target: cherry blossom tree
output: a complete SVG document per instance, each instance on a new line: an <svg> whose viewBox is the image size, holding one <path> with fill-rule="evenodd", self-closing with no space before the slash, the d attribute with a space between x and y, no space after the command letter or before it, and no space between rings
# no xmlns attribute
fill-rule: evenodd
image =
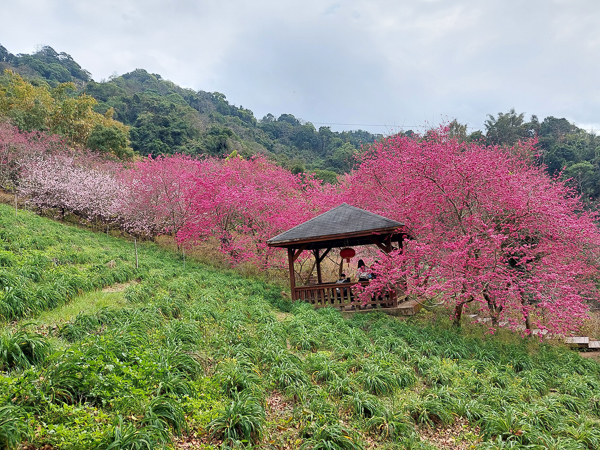
<svg viewBox="0 0 600 450"><path fill-rule="evenodd" d="M44 210L51 209L58 209L63 217L67 213L75 214L88 221L111 222L118 212L118 201L123 195L123 188L116 176L121 169L120 165L114 162L108 161L90 152L77 152L77 154L39 155L31 158L21 178L19 189L22 195L28 197L30 202L37 207Z"/></svg>
<svg viewBox="0 0 600 450"><path fill-rule="evenodd" d="M365 154L359 168L344 180L342 189L347 202L405 223L408 240L404 249L382 258L374 269L378 276L362 295L369 296L379 291L401 285L409 295L449 306L458 325L464 308L472 303L492 316L493 327L503 320L514 329L523 325L529 330L534 326L557 333L569 333L578 327L586 316L588 299L599 298L594 279L597 274L600 238L593 214L585 212L573 191L560 181L549 179L540 167L535 167L519 154L534 154L534 141L522 142L518 151L456 141L442 128L420 139L397 136L381 141Z"/></svg>
<svg viewBox="0 0 600 450"><path fill-rule="evenodd" d="M234 261L252 261L263 266L282 261L281 254L266 246L267 239L312 217L321 211L327 198L323 194L320 181L306 175L294 175L268 161L263 157L258 156L250 159L233 158L225 161L212 159L204 161L198 165L198 171L190 177L194 184L194 188L188 191L190 196L188 201L194 213L190 221L185 224L177 235L180 240L196 242L209 237L216 238L220 243L222 251Z"/></svg>
<svg viewBox="0 0 600 450"><path fill-rule="evenodd" d="M24 168L26 168L33 159L41 155L64 153L70 153L69 149L60 137L55 135L50 135L38 132L20 132L18 128L7 123L0 121L0 187L6 190L15 190L18 186Z"/></svg>
<svg viewBox="0 0 600 450"><path fill-rule="evenodd" d="M120 225L128 231L138 235L153 236L164 234L176 235L183 225L191 219L194 212L191 208L190 201L191 195L190 191L194 186L190 177L201 169L203 162L180 155L166 157L146 158L133 164L128 170L120 171L119 180L124 187L123 196L119 199L117 208Z"/></svg>

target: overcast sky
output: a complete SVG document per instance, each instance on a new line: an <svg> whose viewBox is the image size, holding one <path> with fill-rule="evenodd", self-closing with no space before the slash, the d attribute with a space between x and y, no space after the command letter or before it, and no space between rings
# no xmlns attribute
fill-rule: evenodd
<svg viewBox="0 0 600 450"><path fill-rule="evenodd" d="M140 67L190 89L223 92L231 103L251 109L259 119L269 112L276 116L287 112L318 126L331 124L333 130L361 128L385 134L405 128L415 129L455 118L472 129L481 129L488 113L506 112L512 107L529 115L564 117L587 129L600 129L600 0L373 0L369 1L287 0L2 0L0 7L0 43L12 53L31 53L41 44L70 55L99 81Z"/></svg>

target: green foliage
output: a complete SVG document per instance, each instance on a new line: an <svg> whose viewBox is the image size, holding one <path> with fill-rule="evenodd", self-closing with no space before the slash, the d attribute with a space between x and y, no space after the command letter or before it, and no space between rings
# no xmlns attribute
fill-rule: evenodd
<svg viewBox="0 0 600 450"><path fill-rule="evenodd" d="M175 433L180 436L182 432L187 431L187 426L183 409L176 401L168 397L155 397L150 402L146 410L144 419L144 423L155 425L156 429L165 428L165 425L170 426Z"/></svg>
<svg viewBox="0 0 600 450"><path fill-rule="evenodd" d="M19 331L15 332L8 330L4 330L0 335L0 370L10 370L16 368L24 369L37 364L42 363L49 354L51 349L50 343L41 335L24 331Z"/></svg>
<svg viewBox="0 0 600 450"><path fill-rule="evenodd" d="M151 424L138 428L130 422L125 423L122 417L118 416L118 421L109 432L103 443L98 448L105 450L149 450L165 448L169 440L168 434L161 424Z"/></svg>
<svg viewBox="0 0 600 450"><path fill-rule="evenodd" d="M546 166L549 174L555 176L561 175L563 179L570 179L574 187L582 194L585 201L590 203L598 199L600 195L600 169L597 150L600 146L600 139L593 133L589 133L579 128L564 118L547 117L540 123L537 117L533 114L529 122L525 122L523 113L519 114L512 108L508 113L499 113L497 117L489 114L485 124L487 135L473 133L469 136L470 140L481 138L490 144L508 146L514 146L518 140L534 137L538 139L538 155L527 155Z"/></svg>
<svg viewBox="0 0 600 450"><path fill-rule="evenodd" d="M363 392L359 391L350 396L347 397L346 402L348 406L354 414L361 417L370 418L375 416L384 409L376 396Z"/></svg>
<svg viewBox="0 0 600 450"><path fill-rule="evenodd" d="M367 427L373 432L375 432L381 435L385 438L395 438L403 436L416 436L417 434L415 430L414 424L410 416L400 412L394 412L388 409L381 410L378 410L367 422Z"/></svg>
<svg viewBox="0 0 600 450"><path fill-rule="evenodd" d="M117 158L130 158L133 154L129 144L129 128L112 118L112 109L103 115L93 110L98 102L91 96L77 93L75 84L70 82L58 84L54 89L44 83L36 85L7 69L0 77L0 116L8 117L19 129L26 131L41 131L61 135L69 145L78 148L89 146L93 149L108 153Z"/></svg>
<svg viewBox="0 0 600 450"><path fill-rule="evenodd" d="M13 209L6 205L0 205L0 261L4 261L0 267L0 314L6 319L12 320L35 315L43 311L63 305L81 293L93 291L111 285L154 276L153 271L159 268L167 273L173 268L182 269L181 264L175 260L170 259L170 255L149 244L138 245L140 268L135 269L135 250L131 242L115 239L102 234L94 235L83 230L58 224L38 217L26 211L20 211L16 219ZM126 298L142 302L152 286L140 285L138 294L135 285L128 288ZM166 313L176 314L177 304L165 298L158 306Z"/></svg>
<svg viewBox="0 0 600 450"><path fill-rule="evenodd" d="M316 178L321 180L325 183L330 184L336 184L338 175L337 173L331 170L325 170L317 169L314 173Z"/></svg>
<svg viewBox="0 0 600 450"><path fill-rule="evenodd" d="M133 151L129 146L129 137L126 129L114 126L107 126L103 124L96 124L92 130L87 140L87 148L106 154L111 154L120 159L131 159L133 156Z"/></svg>
<svg viewBox="0 0 600 450"><path fill-rule="evenodd" d="M17 408L7 405L3 406L0 406L0 448L5 449L17 449L27 429L26 423L23 419L24 413Z"/></svg>
<svg viewBox="0 0 600 450"><path fill-rule="evenodd" d="M507 113L498 113L497 118L490 114L485 122L486 132L486 139L489 144L496 145L501 144L511 146L516 144L519 140L523 140L535 136L537 129L539 129L539 124L536 116L533 115L529 123L525 123L524 114L516 114L514 107Z"/></svg>
<svg viewBox="0 0 600 450"><path fill-rule="evenodd" d="M0 46L0 62L4 62L9 64L11 68L22 74L27 76L43 78L55 87L58 83L73 82L82 83L90 80L90 73L82 69L81 66L74 61L71 56L63 52L57 53L51 46L44 46L31 55L22 54L14 55L8 52L4 47Z"/></svg>
<svg viewBox="0 0 600 450"><path fill-rule="evenodd" d="M259 400L248 394L233 394L233 399L223 409L218 411L215 418L210 422L209 427L211 434L218 437L227 443L245 442L252 443L257 443L260 438L265 418L265 412Z"/></svg>
<svg viewBox="0 0 600 450"><path fill-rule="evenodd" d="M362 369L356 377L358 382L362 385L365 390L377 395L388 395L394 392L395 389L400 386L398 378L394 374L377 364L369 363L364 365Z"/></svg>
<svg viewBox="0 0 600 450"><path fill-rule="evenodd" d="M349 430L338 424L328 424L318 427L312 427L305 430L305 433L308 437L299 449L326 450L356 450L364 448L357 441L356 436Z"/></svg>

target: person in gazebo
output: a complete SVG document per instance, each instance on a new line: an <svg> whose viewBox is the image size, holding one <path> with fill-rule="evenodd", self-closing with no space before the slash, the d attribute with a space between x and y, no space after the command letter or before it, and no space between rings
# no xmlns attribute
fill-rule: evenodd
<svg viewBox="0 0 600 450"><path fill-rule="evenodd" d="M350 282L350 279L346 277L346 273L342 273L339 278L336 282L336 284L342 284ZM341 291L340 288L336 288L336 291L338 295L342 295L342 297L343 297L347 295L347 289L343 287Z"/></svg>
<svg viewBox="0 0 600 450"><path fill-rule="evenodd" d="M372 277L372 276L369 269L366 265L362 259L361 258L358 262L357 277L359 282L360 281L369 281Z"/></svg>

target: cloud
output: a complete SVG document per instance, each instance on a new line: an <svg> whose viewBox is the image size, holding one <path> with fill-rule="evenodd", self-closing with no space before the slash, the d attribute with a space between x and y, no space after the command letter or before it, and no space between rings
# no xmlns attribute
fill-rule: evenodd
<svg viewBox="0 0 600 450"><path fill-rule="evenodd" d="M472 0L438 1L353 0L323 1L209 1L109 0L101 2L85 0L24 0L3 4L3 16L12 18L3 23L0 41L11 52L32 52L37 44L46 44L70 54L98 80L142 67L188 88L223 92L231 102L253 110L256 115L290 113L315 124L330 123L375 124L367 129L382 132L404 125L423 125L452 117L475 128L482 126L487 113L505 112L510 108L543 117L551 115L589 124L600 122L600 93L597 82L600 62L597 57L600 44L600 3L595 0L563 1ZM340 124L333 129L357 128Z"/></svg>

